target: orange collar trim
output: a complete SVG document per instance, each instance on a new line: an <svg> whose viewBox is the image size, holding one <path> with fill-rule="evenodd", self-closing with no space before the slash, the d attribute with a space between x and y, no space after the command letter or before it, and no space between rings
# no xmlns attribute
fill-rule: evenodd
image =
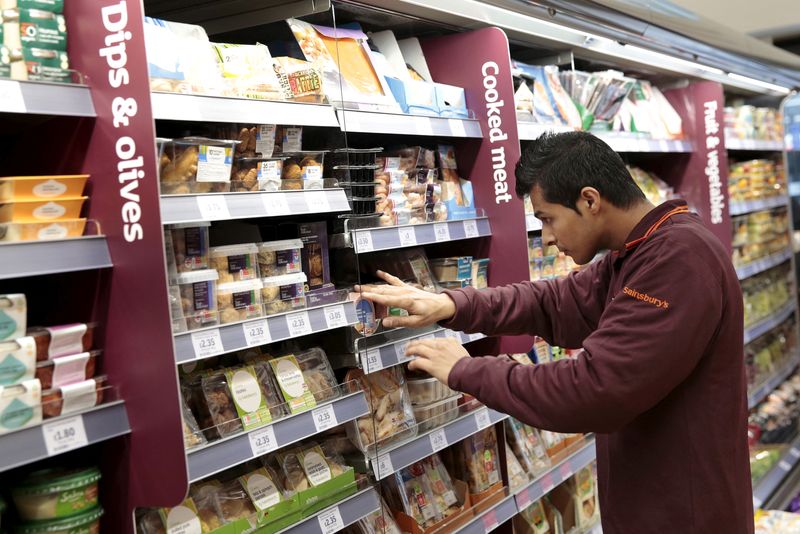
<svg viewBox="0 0 800 534"><path fill-rule="evenodd" d="M651 226L643 236L625 244L625 251L630 250L636 247L647 239L665 222L674 215L689 213L688 207L684 206L674 209L662 216L656 223Z"/></svg>

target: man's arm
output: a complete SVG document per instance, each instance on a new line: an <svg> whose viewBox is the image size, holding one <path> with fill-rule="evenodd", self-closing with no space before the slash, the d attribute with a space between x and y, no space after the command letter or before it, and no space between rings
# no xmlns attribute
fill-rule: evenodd
<svg viewBox="0 0 800 534"><path fill-rule="evenodd" d="M471 394L488 406L508 414L530 425L549 430L565 432L613 432L657 404L688 376L706 350L715 335L724 306L721 284L708 265L688 264L686 259L694 256L688 247L662 242L658 254L650 254L650 264L635 266L648 272L630 279L627 289L618 293L603 315L596 331L583 342L584 351L577 359L533 366L520 365L510 360L488 357L460 358L449 372L448 381L451 388ZM637 261L636 255L628 261Z"/></svg>

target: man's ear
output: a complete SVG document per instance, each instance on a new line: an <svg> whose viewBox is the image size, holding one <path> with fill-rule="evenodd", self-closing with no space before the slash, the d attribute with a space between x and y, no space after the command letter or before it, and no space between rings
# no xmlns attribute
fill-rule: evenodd
<svg viewBox="0 0 800 534"><path fill-rule="evenodd" d="M595 215L599 212L601 205L602 198L598 190L592 187L585 187L581 190L578 202L579 207Z"/></svg>

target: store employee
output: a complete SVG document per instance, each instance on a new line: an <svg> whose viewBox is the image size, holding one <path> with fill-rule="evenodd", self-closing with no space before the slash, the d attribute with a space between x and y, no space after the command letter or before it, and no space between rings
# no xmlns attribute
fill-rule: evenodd
<svg viewBox="0 0 800 534"><path fill-rule="evenodd" d="M533 334L556 346L584 348L578 358L525 367L506 357L473 357L453 338L410 342L407 352L418 357L408 367L426 372L457 390L473 395L486 405L538 428L565 433L596 432L599 491L604 534L733 534L754 532L746 422L748 413L743 348L743 303L739 283L727 250L682 201L670 201L656 207L646 200L618 155L599 139L583 131L541 136L526 149L516 169L516 194L530 194L545 244L556 246L580 264L589 263L600 250L612 251L602 259L564 279L521 283L480 291L468 287L437 295L414 289L387 273L378 273L390 286L364 286L365 297L378 303L407 309L409 316L384 318L386 327L419 327L436 323L457 330L495 335Z"/></svg>

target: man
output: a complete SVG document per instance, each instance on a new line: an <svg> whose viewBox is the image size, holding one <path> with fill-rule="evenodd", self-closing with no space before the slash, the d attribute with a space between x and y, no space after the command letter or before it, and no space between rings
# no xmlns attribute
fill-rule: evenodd
<svg viewBox="0 0 800 534"><path fill-rule="evenodd" d="M655 208L636 186L620 157L599 139L585 132L542 135L527 148L516 168L516 195L530 194L537 217L542 221L544 243L556 246L580 264L588 264L600 250L610 251L605 257L562 280L525 282L479 292L470 288L431 294L411 288L385 272L378 274L391 285L363 287L365 297L379 303L407 309L409 316L383 319L386 325L415 327L438 323L453 329L490 335L535 334L560 347L584 347L577 359L524 367L506 357L473 357L455 340L429 340L410 343L406 352L417 357L408 367L426 372L457 390L473 395L488 406L531 425L555 432L596 432L598 477L604 534L733 534L753 532L752 496L746 435L747 406L743 348L743 305L739 283L727 251L682 201L671 201Z"/></svg>

